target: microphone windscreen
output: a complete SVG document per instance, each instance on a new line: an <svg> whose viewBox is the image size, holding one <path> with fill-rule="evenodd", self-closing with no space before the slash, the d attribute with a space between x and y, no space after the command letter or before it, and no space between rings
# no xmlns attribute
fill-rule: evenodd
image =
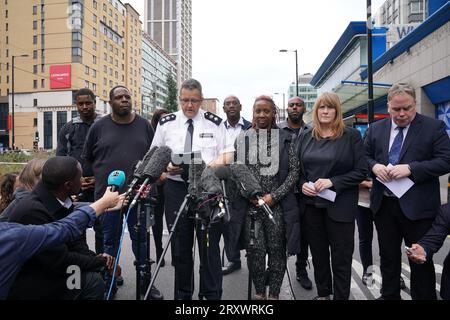
<svg viewBox="0 0 450 320"><path fill-rule="evenodd" d="M134 176L139 179L142 178L145 168L147 165L149 160L150 160L154 153L158 148L157 146L154 147L149 149L143 158L137 166L134 172Z"/></svg>
<svg viewBox="0 0 450 320"><path fill-rule="evenodd" d="M149 178L150 183L154 183L161 175L166 169L171 160L171 156L172 152L170 148L166 146L163 146L156 149L153 153L151 157L145 167L143 173L144 177Z"/></svg>
<svg viewBox="0 0 450 320"><path fill-rule="evenodd" d="M220 181L216 174L216 170L210 166L205 168L201 176L201 185L204 191L215 194L222 194L223 192L222 190Z"/></svg>
<svg viewBox="0 0 450 320"><path fill-rule="evenodd" d="M262 191L259 183L253 174L245 164L233 163L230 166L231 172L235 180L240 183L241 187L244 189L245 197L250 198L254 194L261 193Z"/></svg>
<svg viewBox="0 0 450 320"><path fill-rule="evenodd" d="M189 166L189 170L188 174L189 174L188 180L189 182L188 189L188 193L196 197L201 197L202 193L201 179L203 171L205 170L206 164L200 159L194 157L194 158L191 159Z"/></svg>
<svg viewBox="0 0 450 320"><path fill-rule="evenodd" d="M109 174L107 183L109 187L110 186L113 186L112 191L116 191L118 190L124 185L125 181L125 174L123 171L119 170L114 170Z"/></svg>
<svg viewBox="0 0 450 320"><path fill-rule="evenodd" d="M216 167L215 173L219 180L227 180L232 176L231 171L229 167L230 166L221 166L217 168Z"/></svg>

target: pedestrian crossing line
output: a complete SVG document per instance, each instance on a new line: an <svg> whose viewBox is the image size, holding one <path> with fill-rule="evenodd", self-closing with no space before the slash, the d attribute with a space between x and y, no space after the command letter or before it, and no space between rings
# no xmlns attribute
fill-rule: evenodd
<svg viewBox="0 0 450 320"><path fill-rule="evenodd" d="M402 268L408 272L409 273L411 273L410 266L403 262L402 263Z"/></svg>
<svg viewBox="0 0 450 320"><path fill-rule="evenodd" d="M353 277L351 279L351 293L355 300L368 300L368 298L366 296L355 281Z"/></svg>
<svg viewBox="0 0 450 320"><path fill-rule="evenodd" d="M442 274L443 268L442 266L438 264L434 264L435 270L436 273L441 274Z"/></svg>
<svg viewBox="0 0 450 320"><path fill-rule="evenodd" d="M377 284L374 278L373 278L375 282L373 283L368 285L367 288L371 296L369 299L373 299L379 296L380 294L379 289L380 291L381 284ZM352 263L352 267L358 276L359 279L361 279L363 274L363 268L360 262L356 260L353 260Z"/></svg>

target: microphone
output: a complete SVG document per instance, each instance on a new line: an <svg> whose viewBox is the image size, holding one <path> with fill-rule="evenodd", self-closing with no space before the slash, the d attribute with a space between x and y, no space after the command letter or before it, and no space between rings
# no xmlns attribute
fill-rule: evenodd
<svg viewBox="0 0 450 320"><path fill-rule="evenodd" d="M230 168L231 172L236 181L240 184L245 193L244 196L249 199L256 199L260 207L274 224L276 223L273 217L273 213L269 206L265 203L262 197L263 192L258 182L252 173L245 164L231 163Z"/></svg>
<svg viewBox="0 0 450 320"><path fill-rule="evenodd" d="M145 179L136 195L130 204L130 208L134 207L142 191L149 183L153 183L157 181L161 175L166 169L171 160L171 156L172 152L170 148L166 146L163 146L156 149L153 153L143 169L142 176Z"/></svg>
<svg viewBox="0 0 450 320"><path fill-rule="evenodd" d="M201 198L202 194L202 177L205 170L206 165L204 161L199 158L192 157L190 161L188 173L188 179L189 183L188 188L188 194L197 198Z"/></svg>
<svg viewBox="0 0 450 320"><path fill-rule="evenodd" d="M123 171L119 170L114 170L109 174L107 182L108 187L112 186L111 187L111 191L114 192L118 191L124 184L125 182L125 174Z"/></svg>
<svg viewBox="0 0 450 320"><path fill-rule="evenodd" d="M220 181L223 194L224 204L226 206L220 206L221 202L220 201L219 205L222 209L220 217L222 217L226 214L225 222L226 220L226 222L230 221L231 216L230 218L229 202L228 197L226 191L226 185L225 181L229 179L231 176L231 171L229 167L227 166L222 166L217 168L215 174Z"/></svg>
<svg viewBox="0 0 450 320"><path fill-rule="evenodd" d="M150 159L158 148L159 147L154 147L149 149L145 155L142 160L139 161L136 165L135 170L133 174L133 179L131 183L129 184L129 188L127 192L127 194L129 194L137 183L141 181L142 181L144 170Z"/></svg>

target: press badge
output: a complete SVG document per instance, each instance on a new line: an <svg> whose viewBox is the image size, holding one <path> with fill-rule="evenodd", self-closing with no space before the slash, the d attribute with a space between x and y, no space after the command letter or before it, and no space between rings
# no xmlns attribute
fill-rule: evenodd
<svg viewBox="0 0 450 320"><path fill-rule="evenodd" d="M202 133L198 135L200 136L198 137L203 138L214 138L214 134L212 133Z"/></svg>

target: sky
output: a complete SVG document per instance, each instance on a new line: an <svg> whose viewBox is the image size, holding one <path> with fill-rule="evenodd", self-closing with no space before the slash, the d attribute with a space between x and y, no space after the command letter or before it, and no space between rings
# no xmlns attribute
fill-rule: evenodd
<svg viewBox="0 0 450 320"><path fill-rule="evenodd" d="M276 104L281 107L283 103L283 92L286 96L290 83L295 81L295 52L280 53L279 49L298 50L298 75L316 72L350 22L351 21L366 21L366 0L192 0L193 40L193 77L202 83L204 97L219 99L219 114L223 116L222 107L224 98L231 94L236 95L241 101L244 117L251 120L252 108L255 97L263 94L273 96ZM141 15L141 21L144 21L144 0L121 0L131 4ZM376 13L385 0L372 0L372 12Z"/></svg>

